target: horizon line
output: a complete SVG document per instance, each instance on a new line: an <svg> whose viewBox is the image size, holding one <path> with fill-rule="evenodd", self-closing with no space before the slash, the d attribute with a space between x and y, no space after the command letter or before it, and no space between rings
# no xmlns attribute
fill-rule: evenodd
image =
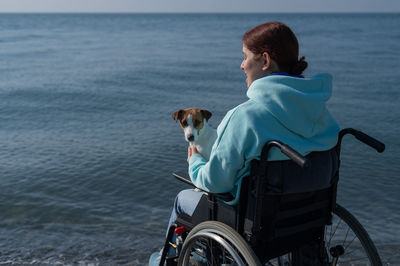
<svg viewBox="0 0 400 266"><path fill-rule="evenodd" d="M154 12L150 12L140 11L136 12L120 11L111 11L107 12L99 11L73 11L69 12L59 11L20 11L16 12L12 11L0 11L0 14L175 14L179 15L192 14L239 14L237 15L244 14L304 14L400 14L400 11L310 11L306 12L300 11L287 11L281 12L277 11L263 12L196 12L192 11L178 12L171 12L167 11L157 12L159 11Z"/></svg>

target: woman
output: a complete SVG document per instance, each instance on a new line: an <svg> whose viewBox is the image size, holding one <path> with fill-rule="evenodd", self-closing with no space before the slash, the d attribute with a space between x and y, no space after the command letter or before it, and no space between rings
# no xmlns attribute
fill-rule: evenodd
<svg viewBox="0 0 400 266"><path fill-rule="evenodd" d="M244 59L240 68L246 73L247 93L249 100L229 111L217 128L218 137L212 149L209 161L205 160L195 147L191 146L188 149L189 174L193 183L198 187L204 190L216 193L230 192L236 198L228 204L237 204L242 178L249 174L249 168L251 160L259 157L263 145L270 140L279 140L289 145L304 155L314 151L321 151L329 149L336 145L339 127L328 111L325 104L331 95L331 76L327 74L319 74L310 78L305 78L301 75L308 65L303 56L298 60L299 53L298 42L296 37L289 27L279 22L269 22L257 26L244 34L243 39L243 51ZM191 190L184 190L178 194L170 220L169 225L173 223L179 214L192 214L202 194ZM284 160L289 159L277 150L272 149L269 155L269 160ZM329 180L319 180L313 189L329 186Z"/></svg>

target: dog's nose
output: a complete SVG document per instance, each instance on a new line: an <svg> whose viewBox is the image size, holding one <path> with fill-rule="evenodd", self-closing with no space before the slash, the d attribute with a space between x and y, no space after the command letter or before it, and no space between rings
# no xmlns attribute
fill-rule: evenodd
<svg viewBox="0 0 400 266"><path fill-rule="evenodd" d="M189 136L188 137L189 142L190 141L194 141L194 137L195 136L191 135Z"/></svg>

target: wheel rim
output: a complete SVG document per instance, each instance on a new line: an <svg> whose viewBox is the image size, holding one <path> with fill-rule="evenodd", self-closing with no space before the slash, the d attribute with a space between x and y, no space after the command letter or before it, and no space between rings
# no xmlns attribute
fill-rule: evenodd
<svg viewBox="0 0 400 266"><path fill-rule="evenodd" d="M179 258L178 265L216 265L220 266L235 265L242 265L257 266L261 265L258 259L246 242L236 231L227 225L216 221L207 221L198 225L190 231L184 242Z"/></svg>
<svg viewBox="0 0 400 266"><path fill-rule="evenodd" d="M204 231L199 231L190 239L187 247L188 251L183 254L183 265L241 265L239 266L245 265L239 253L232 245L229 241L220 236L214 232Z"/></svg>

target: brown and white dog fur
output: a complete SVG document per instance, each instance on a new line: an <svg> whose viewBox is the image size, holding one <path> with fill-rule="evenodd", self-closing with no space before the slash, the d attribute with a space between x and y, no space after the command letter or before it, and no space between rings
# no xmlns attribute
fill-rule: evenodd
<svg viewBox="0 0 400 266"><path fill-rule="evenodd" d="M209 118L213 115L207 110L195 108L188 108L190 109L179 110L172 115L172 118L177 122L179 119L180 125L184 132L185 140L191 144L189 145L194 145L197 149L208 162L210 155L212 147L217 137L217 133L215 129L211 127L208 123Z"/></svg>

